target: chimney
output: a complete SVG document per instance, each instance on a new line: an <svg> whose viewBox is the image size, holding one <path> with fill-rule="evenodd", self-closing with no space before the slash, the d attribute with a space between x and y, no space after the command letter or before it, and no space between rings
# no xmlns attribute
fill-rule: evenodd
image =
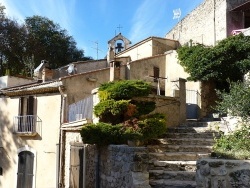
<svg viewBox="0 0 250 188"><path fill-rule="evenodd" d="M42 72L42 78L43 82L49 81L52 80L54 71L51 69L49 69L45 67Z"/></svg>

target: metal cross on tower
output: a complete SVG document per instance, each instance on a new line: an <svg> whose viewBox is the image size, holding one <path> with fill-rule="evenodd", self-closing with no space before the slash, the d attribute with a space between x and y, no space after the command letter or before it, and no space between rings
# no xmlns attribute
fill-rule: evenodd
<svg viewBox="0 0 250 188"><path fill-rule="evenodd" d="M120 26L120 23L119 26L117 28L119 29L119 33L120 33L120 29L124 27Z"/></svg>

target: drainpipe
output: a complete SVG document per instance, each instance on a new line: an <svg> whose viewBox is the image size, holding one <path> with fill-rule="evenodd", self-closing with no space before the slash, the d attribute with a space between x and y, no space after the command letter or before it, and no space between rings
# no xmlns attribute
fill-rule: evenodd
<svg viewBox="0 0 250 188"><path fill-rule="evenodd" d="M87 165L86 160L86 155L87 147L85 143L83 147L84 152L83 157L83 188L86 188L86 182L85 184L86 178L86 163Z"/></svg>
<svg viewBox="0 0 250 188"><path fill-rule="evenodd" d="M61 96L62 101L61 106L60 122L59 139L59 167L58 171L59 178L58 183L58 187L64 187L64 178L65 154L65 134L62 128L62 124L64 123L65 118L65 114L66 100L67 94L64 93L65 89L65 87L63 86L59 86L59 89Z"/></svg>

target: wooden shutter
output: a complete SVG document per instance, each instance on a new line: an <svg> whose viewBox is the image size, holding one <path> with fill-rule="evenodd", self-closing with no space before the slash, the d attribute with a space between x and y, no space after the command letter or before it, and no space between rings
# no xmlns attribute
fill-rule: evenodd
<svg viewBox="0 0 250 188"><path fill-rule="evenodd" d="M71 146L70 153L70 184L69 188L82 188L83 186L83 176L82 178L83 172L83 147L81 146Z"/></svg>
<svg viewBox="0 0 250 188"><path fill-rule="evenodd" d="M154 67L154 82L158 82L159 74L160 71L158 67Z"/></svg>
<svg viewBox="0 0 250 188"><path fill-rule="evenodd" d="M20 152L18 156L18 165L17 182L17 188L32 188L33 180L33 172L34 158L34 154L28 151L22 151L24 152Z"/></svg>
<svg viewBox="0 0 250 188"><path fill-rule="evenodd" d="M27 115L34 115L34 97L33 96L29 96L27 100Z"/></svg>
<svg viewBox="0 0 250 188"><path fill-rule="evenodd" d="M24 99L25 101L24 97L20 97L19 100L19 116L25 115L24 114Z"/></svg>

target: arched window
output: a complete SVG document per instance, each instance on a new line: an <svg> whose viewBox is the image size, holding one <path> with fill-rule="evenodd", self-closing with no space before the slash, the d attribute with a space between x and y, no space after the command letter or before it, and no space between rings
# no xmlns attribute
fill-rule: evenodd
<svg viewBox="0 0 250 188"><path fill-rule="evenodd" d="M25 149L21 149L19 153L18 154L18 160L17 179L17 188L33 188L34 183L34 179L35 153L33 152L29 148L25 147Z"/></svg>

